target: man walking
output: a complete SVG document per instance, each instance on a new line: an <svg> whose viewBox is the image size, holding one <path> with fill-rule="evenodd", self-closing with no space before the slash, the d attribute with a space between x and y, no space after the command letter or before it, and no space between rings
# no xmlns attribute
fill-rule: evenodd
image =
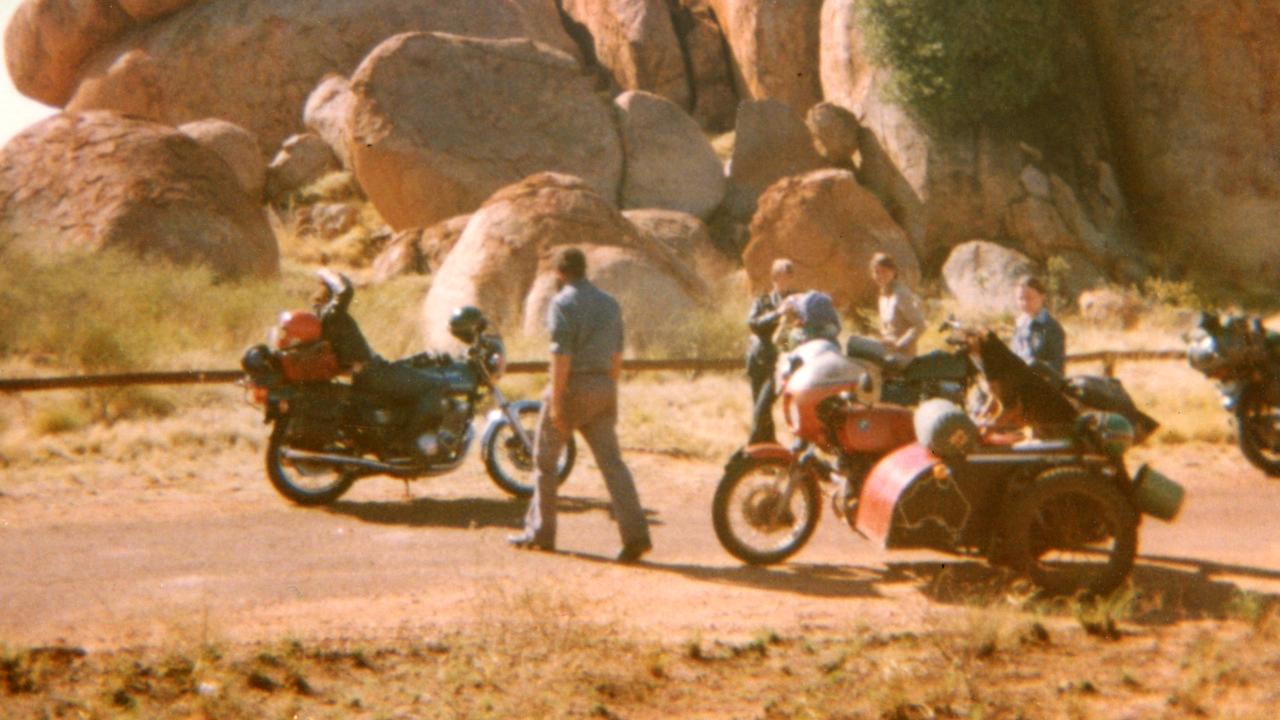
<svg viewBox="0 0 1280 720"><path fill-rule="evenodd" d="M623 544L616 558L621 562L635 562L652 547L648 528L631 474L622 459L616 431L617 411L617 382L620 374L624 327L618 302L585 279L585 255L574 247L557 252L555 266L559 290L548 307L547 323L551 338L550 388L544 395L544 403L535 440L535 491L526 515L524 532L507 539L514 547L551 550L555 549L558 480L557 466L565 444L576 429L586 441L604 477Z"/></svg>
<svg viewBox="0 0 1280 720"><path fill-rule="evenodd" d="M772 288L770 292L762 294L754 300L748 318L748 326L752 334L747 355L747 371L750 382L753 404L753 415L748 444L769 443L776 442L776 433L772 413L772 407L775 401L773 378L777 357L774 336L785 313L784 300L794 292L794 267L792 261L784 258L776 259L771 268Z"/></svg>

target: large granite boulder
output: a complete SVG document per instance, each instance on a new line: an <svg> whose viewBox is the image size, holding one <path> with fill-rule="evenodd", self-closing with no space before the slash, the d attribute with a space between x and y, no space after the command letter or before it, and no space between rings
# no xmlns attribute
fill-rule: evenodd
<svg viewBox="0 0 1280 720"><path fill-rule="evenodd" d="M781 178L804 173L820 168L823 164L814 148L809 131L804 122L789 106L776 100L742 101L738 111L734 146L729 168L729 183L725 204L730 216L736 219L749 219L755 211L757 197L768 187Z"/></svg>
<svg viewBox="0 0 1280 720"><path fill-rule="evenodd" d="M710 0L732 53L739 97L745 99L774 99L786 103L801 115L822 98L818 72L819 62L820 0Z"/></svg>
<svg viewBox="0 0 1280 720"><path fill-rule="evenodd" d="M734 84L734 77L723 33L707 0L668 0L672 15L673 26L687 59L693 117L703 126L714 133L732 129L738 100Z"/></svg>
<svg viewBox="0 0 1280 720"><path fill-rule="evenodd" d="M999 313L1014 313L1018 310L1015 291L1021 280L1036 273L1033 262L1022 253L987 241L975 240L955 246L942 268L943 279L948 290L957 300L963 310L984 314Z"/></svg>
<svg viewBox="0 0 1280 720"><path fill-rule="evenodd" d="M496 190L539 171L557 171L580 176L605 198L616 199L622 174L622 154L611 106L594 93L591 82L571 56L527 40L487 40L432 33L408 33L387 40L366 58L352 78L353 107L349 116L348 141L357 180L392 228L425 227L452 216L472 211Z"/></svg>
<svg viewBox="0 0 1280 720"><path fill-rule="evenodd" d="M217 118L210 118L178 126L178 130L190 136L202 145L212 150L228 164L248 196L256 201L263 197L266 169L257 139L252 133L237 125Z"/></svg>
<svg viewBox="0 0 1280 720"><path fill-rule="evenodd" d="M736 270L736 262L718 249L712 240L705 224L697 217L683 212L658 209L623 210L623 216L634 225L642 237L658 242L674 254L684 266L692 268L700 279L713 284Z"/></svg>
<svg viewBox="0 0 1280 720"><path fill-rule="evenodd" d="M592 38L596 60L608 71L618 87L624 90L645 90L664 97L683 107L689 107L690 94L681 47L676 35L664 0L561 0L561 6L568 16L586 28Z"/></svg>
<svg viewBox="0 0 1280 720"><path fill-rule="evenodd" d="M1058 111L1054 121L1024 121L1014 133L1003 122L951 130L927 125L895 101L888 68L877 67L869 51L859 0L824 0L821 16L821 80L826 99L851 111L860 120L858 182L874 192L909 236L920 258L932 269L941 266L953 246L979 236L1018 248L1041 260L1048 246L1089 259L1108 271L1133 266L1136 249L1126 206L1112 179L1113 151L1099 87L1087 73L1069 77L1070 109ZM1022 180L1030 167L1048 177L1054 174L1069 192L1055 192L1052 197L1034 197ZM1082 36L1064 38L1065 63L1092 64ZM1060 217L1066 233L1056 236L1050 212Z"/></svg>
<svg viewBox="0 0 1280 720"><path fill-rule="evenodd" d="M577 48L562 27L554 0L482 0L422 2L418 0L205 0L135 28L90 56L78 73L78 83L67 109L111 109L175 125L211 116L222 117L255 133L268 154L288 137L303 130L301 109L318 83L330 72L348 76L371 50L395 34L412 31L437 31L484 38L529 38L576 56ZM81 0L85 5L114 6L115 2Z"/></svg>
<svg viewBox="0 0 1280 720"><path fill-rule="evenodd" d="M705 218L719 206L725 195L726 181L721 163L696 121L671 101L650 93L633 91L621 94L615 101L625 158L625 172L622 184L622 206L628 208L663 208L683 211Z"/></svg>
<svg viewBox="0 0 1280 720"><path fill-rule="evenodd" d="M852 172L838 169L826 169L779 180L761 196L758 209L751 222L749 243L742 255L753 292L764 292L770 285L770 269L774 259L788 257L795 263L798 286L825 291L831 295L838 308L846 309L875 302L876 289L869 272L870 259L877 252L886 252L897 261L902 279L911 286L917 285L920 277L918 261L903 230L894 222L875 196L858 184Z"/></svg>
<svg viewBox="0 0 1280 720"><path fill-rule="evenodd" d="M352 102L352 97L347 79L337 74L330 74L325 77L309 96L303 110L303 121L308 131L316 135L326 143L344 168L348 169L352 167L349 151L346 144L346 125Z"/></svg>
<svg viewBox="0 0 1280 720"><path fill-rule="evenodd" d="M370 280L375 283L384 282L395 277L412 274L432 274L437 270L457 242L470 219L471 215L458 215L425 229L408 229L395 234L391 241L373 261Z"/></svg>
<svg viewBox="0 0 1280 720"><path fill-rule="evenodd" d="M552 275L551 258L555 248L570 244L598 254L610 249L608 264L600 264L601 255L595 255L597 267L589 272L598 279L607 267L613 268L602 282L605 291L628 291L618 299L623 303L629 342L638 342L660 331L671 318L635 312L664 293L663 302L693 302L702 298L706 285L677 256L657 241L645 237L588 183L572 176L543 172L497 192L477 210L438 270L423 305L424 336L428 347L453 346L447 331L447 319L456 306L475 305L484 311L496 328L508 333L540 329L543 317L539 310ZM651 280L659 275L667 279L646 289L635 278Z"/></svg>
<svg viewBox="0 0 1280 720"><path fill-rule="evenodd" d="M260 204L243 192L232 168L211 150L174 128L103 112L80 114L61 113L34 125L10 140L0 152L0 236L17 249L37 255L93 251L104 248L121 248L182 263L206 264L222 276L268 275L278 271L278 247Z"/></svg>
<svg viewBox="0 0 1280 720"><path fill-rule="evenodd" d="M6 65L15 87L25 95L49 105L62 106L75 90L78 69L91 54L108 43L131 24L130 18L117 3L98 0L25 0L14 12L5 31L4 45Z"/></svg>
<svg viewBox="0 0 1280 720"><path fill-rule="evenodd" d="M1275 99L1276 76L1280 75L1280 45L1273 41L1280 28L1280 2L1273 0L1228 3L1173 0L1127 3L1090 0L1079 3L1098 56L1098 73L1108 106L1124 186L1130 193L1135 217L1146 242L1168 269L1209 275L1270 290L1280 284L1280 244L1274 238L1280 222L1280 165L1276 150L1280 136L1280 105Z"/></svg>
<svg viewBox="0 0 1280 720"><path fill-rule="evenodd" d="M266 195L273 201L280 201L292 193L319 179L330 172L339 169L339 161L328 144L318 136L310 133L304 133L287 138L266 168Z"/></svg>

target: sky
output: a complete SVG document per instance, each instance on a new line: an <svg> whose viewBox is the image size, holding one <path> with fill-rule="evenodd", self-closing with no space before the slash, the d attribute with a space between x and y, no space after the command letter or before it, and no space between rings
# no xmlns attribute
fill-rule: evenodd
<svg viewBox="0 0 1280 720"><path fill-rule="evenodd" d="M54 112L55 109L25 97L14 88L6 67L0 79L0 145L6 143L11 137L35 122ZM22 0L0 0L0 28L7 28L12 13L21 4ZM3 35L0 31L0 57L3 57Z"/></svg>

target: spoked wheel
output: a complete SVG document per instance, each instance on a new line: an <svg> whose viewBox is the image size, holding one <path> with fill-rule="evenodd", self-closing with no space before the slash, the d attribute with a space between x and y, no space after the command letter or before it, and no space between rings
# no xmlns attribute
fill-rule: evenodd
<svg viewBox="0 0 1280 720"><path fill-rule="evenodd" d="M1238 443L1245 458L1252 464L1270 476L1280 477L1280 408L1268 402L1261 392L1256 389L1245 393L1237 407L1236 412Z"/></svg>
<svg viewBox="0 0 1280 720"><path fill-rule="evenodd" d="M277 421L269 441L266 453L266 470L273 487L283 496L294 503L305 506L325 505L334 502L349 490L356 478L352 473L327 465L290 460L285 455L290 418L286 415Z"/></svg>
<svg viewBox="0 0 1280 720"><path fill-rule="evenodd" d="M486 437L481 451L487 473L497 486L514 497L530 498L534 492L533 477L534 468L532 447L526 447L519 434L509 422L502 420ZM541 404L528 403L520 406L516 411L516 415L531 444L536 436ZM557 472L560 483L564 482L572 470L576 457L576 447L572 435L566 443L557 466Z"/></svg>
<svg viewBox="0 0 1280 720"><path fill-rule="evenodd" d="M720 543L732 555L749 564L764 565L782 562L800 550L808 542L816 527L820 506L819 490L811 477L798 477L788 498L786 497L791 463L784 459L749 459L731 465L720 482L713 503L713 524Z"/></svg>
<svg viewBox="0 0 1280 720"><path fill-rule="evenodd" d="M1033 582L1051 593L1070 594L1082 590L1098 594L1109 593L1123 583L1132 569L1136 553L1138 516L1127 498L1105 480L1079 468L1067 468L1043 473L1014 505L1007 526L1008 558L1015 569L1026 573Z"/></svg>

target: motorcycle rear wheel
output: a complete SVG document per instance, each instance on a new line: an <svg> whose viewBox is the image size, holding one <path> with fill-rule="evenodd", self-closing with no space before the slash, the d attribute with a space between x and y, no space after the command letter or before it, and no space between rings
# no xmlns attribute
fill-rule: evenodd
<svg viewBox="0 0 1280 720"><path fill-rule="evenodd" d="M782 458L748 459L730 464L717 488L712 507L713 525L722 547L736 558L753 565L768 565L783 562L804 547L816 529L820 508L820 491L812 478L805 476L799 479L789 502L784 508L781 504L792 462Z"/></svg>
<svg viewBox="0 0 1280 720"><path fill-rule="evenodd" d="M1280 425L1280 408L1269 403L1263 395L1261 388L1253 387L1244 393L1236 408L1236 426L1239 446L1244 457L1253 465L1271 477L1280 477Z"/></svg>
<svg viewBox="0 0 1280 720"><path fill-rule="evenodd" d="M1005 557L1016 571L1023 572L1037 585L1053 594L1071 594L1082 590L1099 595L1109 593L1121 585L1131 572L1136 554L1139 516L1128 499L1107 481L1079 468L1064 468L1043 473L1014 503L1006 524Z"/></svg>
<svg viewBox="0 0 1280 720"><path fill-rule="evenodd" d="M287 437L290 418L286 415L276 422L267 447L265 461L268 478L275 489L288 500L302 506L319 506L333 503L349 490L357 478L349 472L330 467L309 467L302 463L292 463L284 457L284 451L288 448Z"/></svg>
<svg viewBox="0 0 1280 720"><path fill-rule="evenodd" d="M512 426L504 419L486 438L481 451L487 473L496 486L513 497L525 499L532 497L534 491L533 478L534 467L532 449L527 449ZM516 415L530 441L536 438L537 426L540 416L540 404L526 404L516 409ZM561 485L572 471L576 458L576 447L574 439L571 435L567 441L558 464L557 473Z"/></svg>

